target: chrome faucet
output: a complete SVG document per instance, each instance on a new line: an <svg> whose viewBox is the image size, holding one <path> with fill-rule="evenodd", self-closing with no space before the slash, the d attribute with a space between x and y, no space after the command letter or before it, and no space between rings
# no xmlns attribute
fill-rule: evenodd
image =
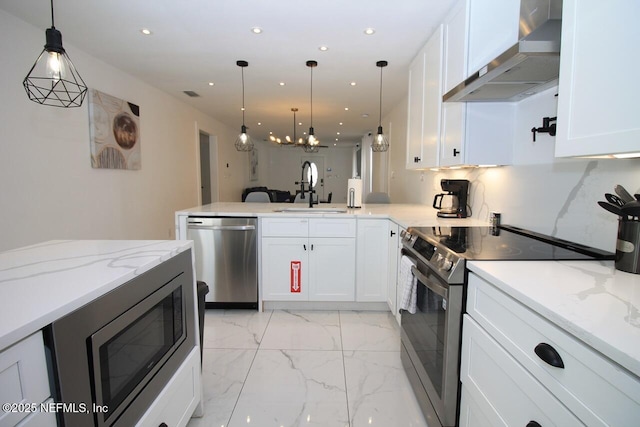
<svg viewBox="0 0 640 427"><path fill-rule="evenodd" d="M300 183L301 187L301 199L305 198L304 192L305 194L304 187L304 176L305 166L307 166L311 169L311 163L308 161L306 161L302 164L301 179ZM313 208L313 175L314 174L310 173L309 186L309 208Z"/></svg>

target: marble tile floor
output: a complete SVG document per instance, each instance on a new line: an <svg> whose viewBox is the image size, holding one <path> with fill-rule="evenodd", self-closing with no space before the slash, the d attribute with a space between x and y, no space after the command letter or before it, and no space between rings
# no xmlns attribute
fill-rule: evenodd
<svg viewBox="0 0 640 427"><path fill-rule="evenodd" d="M290 427L294 426L349 427L379 426L392 427L427 427L426 423L411 389L400 360L400 329L390 313L363 311L289 311L207 310L205 314L203 371L205 416L201 418L192 418L186 427Z"/></svg>

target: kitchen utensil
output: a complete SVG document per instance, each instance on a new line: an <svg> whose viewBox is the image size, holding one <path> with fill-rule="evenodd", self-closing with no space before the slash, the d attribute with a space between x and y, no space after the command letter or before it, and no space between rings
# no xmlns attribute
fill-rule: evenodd
<svg viewBox="0 0 640 427"><path fill-rule="evenodd" d="M635 200L625 204L621 209L621 210L625 216L637 217L640 216L640 201Z"/></svg>
<svg viewBox="0 0 640 427"><path fill-rule="evenodd" d="M615 195L609 193L605 193L605 197L607 200L609 202L613 204L621 207L624 206L625 202L619 197Z"/></svg>
<svg viewBox="0 0 640 427"><path fill-rule="evenodd" d="M616 185L614 188L615 193L626 203L635 200L633 196L621 185Z"/></svg>
<svg viewBox="0 0 640 427"><path fill-rule="evenodd" d="M626 217L626 215L619 206L606 202L603 201L599 201L598 204L606 210L615 214L622 217Z"/></svg>

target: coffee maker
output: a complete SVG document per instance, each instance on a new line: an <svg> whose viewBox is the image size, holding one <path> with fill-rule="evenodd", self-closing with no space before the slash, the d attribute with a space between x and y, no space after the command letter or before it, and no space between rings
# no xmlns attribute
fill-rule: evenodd
<svg viewBox="0 0 640 427"><path fill-rule="evenodd" d="M441 186L442 190L448 193L440 193L435 195L432 207L438 210L437 215L438 217L447 218L467 218L467 205L469 182L468 180L452 179L441 179ZM451 196L451 206L442 208L442 201L447 196Z"/></svg>

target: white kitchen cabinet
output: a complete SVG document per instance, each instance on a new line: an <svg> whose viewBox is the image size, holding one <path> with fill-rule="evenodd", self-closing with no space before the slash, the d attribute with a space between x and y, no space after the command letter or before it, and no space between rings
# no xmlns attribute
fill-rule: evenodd
<svg viewBox="0 0 640 427"><path fill-rule="evenodd" d="M465 78L470 76L518 42L519 34L520 1L488 0L474 0L468 2L469 19L467 72Z"/></svg>
<svg viewBox="0 0 640 427"><path fill-rule="evenodd" d="M495 427L524 426L533 421L544 427L554 426L561 427L584 426L565 406L550 393L502 347L468 315L464 315L461 372L461 380L465 392L461 397L460 425L472 427L479 426ZM477 405L476 412L481 413L481 419L467 419L472 401ZM484 424L482 418L486 419Z"/></svg>
<svg viewBox="0 0 640 427"><path fill-rule="evenodd" d="M263 300L272 301L355 301L355 292L356 220L351 218L337 218L333 219L317 218L263 218L262 224L261 269L262 267L261 281Z"/></svg>
<svg viewBox="0 0 640 427"><path fill-rule="evenodd" d="M443 29L441 24L423 48L414 59L409 70L408 118L407 133L407 148L406 169L419 169L437 166L440 141L442 78L443 44Z"/></svg>
<svg viewBox="0 0 640 427"><path fill-rule="evenodd" d="M200 357L198 348L194 348L159 395L150 406L146 413L141 417L136 426L140 427L149 426L169 426L182 427L186 426L198 402L201 388L201 368Z"/></svg>
<svg viewBox="0 0 640 427"><path fill-rule="evenodd" d="M356 301L363 302L387 302L389 263L389 219L359 219L357 223L356 296Z"/></svg>
<svg viewBox="0 0 640 427"><path fill-rule="evenodd" d="M28 410L18 410L5 412L4 407L0 412L0 426L14 426L21 422L27 425L56 426L55 416L40 412L40 404L50 399L50 387L42 333L39 331L0 352L0 402L4 404L28 405Z"/></svg>
<svg viewBox="0 0 640 427"><path fill-rule="evenodd" d="M636 54L640 40L640 31L637 24L637 17L640 13L640 2L634 1L613 4L592 0L565 0L563 4L561 56L558 99L557 128L555 152L556 157L578 156L590 156L631 153L640 153L640 120L637 109L637 102L640 97L640 87L637 83L636 75L640 65L640 56Z"/></svg>
<svg viewBox="0 0 640 427"><path fill-rule="evenodd" d="M575 425L604 426L635 426L640 418L640 379L603 356L473 273L469 273L467 312L463 325L463 349L461 366L461 381L471 398L491 421L497 412L502 419L516 420L512 407L541 407L555 415L556 401L570 412L579 420L578 424L560 414L552 416L549 425ZM558 362L554 367L537 354L542 351L562 360L562 367ZM530 404L513 405L512 401L520 394L526 394ZM463 397L461 414L471 411ZM492 371L485 379L482 370ZM527 383L521 392L514 388ZM507 425L526 425L524 424L507 422ZM492 367L489 359L496 361ZM535 420L543 426L547 423Z"/></svg>
<svg viewBox="0 0 640 427"><path fill-rule="evenodd" d="M442 106L442 118L438 167L453 167L471 165L507 165L511 163L515 116L515 106L509 103L484 103L444 102ZM442 95L463 81L467 76L469 38L470 0L461 0L444 20L444 56L443 85L444 91Z"/></svg>

